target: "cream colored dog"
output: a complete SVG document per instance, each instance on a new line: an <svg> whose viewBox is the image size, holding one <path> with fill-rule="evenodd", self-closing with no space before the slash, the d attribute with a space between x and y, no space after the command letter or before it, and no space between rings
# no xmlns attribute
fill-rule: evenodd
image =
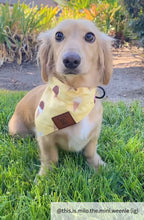
<svg viewBox="0 0 144 220"><path fill-rule="evenodd" d="M72 121L72 124L58 129L57 123L55 123L53 117L54 128L53 132L43 135L38 135L36 124L36 113L38 116L38 106L45 104L40 102L44 93L49 86L49 82L53 79L56 79L62 86L66 85L67 90L73 91L74 94L82 88L86 89L90 91L97 88L101 84L108 84L112 73L112 63L111 40L109 37L99 31L91 21L83 20L65 20L58 25L53 29L45 33L40 34L39 38L41 42L38 56L40 58L42 78L46 84L37 87L30 91L17 105L14 113L9 123L9 133L12 135L18 134L25 137L27 134L36 133L41 155L41 168L39 173L40 175L45 174L47 168L51 169L51 163L58 163L58 147L60 146L64 149L70 151L75 151L77 152L83 150L85 156L89 164L97 170L99 165L103 165L104 163L96 151L96 147L101 127L103 110L100 102L97 98L95 101L93 95L88 95L91 101L93 99L95 103L90 112L89 111L85 117L78 122ZM58 92L57 86L55 88L53 101ZM56 111L51 110L51 114L47 111L48 116ZM47 109L50 105L48 96ZM54 108L59 110L59 107L52 106ZM67 100L69 100L69 96L67 93ZM80 109L87 108L86 105ZM68 112L68 117L72 115ZM67 115L65 118L67 125Z"/></svg>

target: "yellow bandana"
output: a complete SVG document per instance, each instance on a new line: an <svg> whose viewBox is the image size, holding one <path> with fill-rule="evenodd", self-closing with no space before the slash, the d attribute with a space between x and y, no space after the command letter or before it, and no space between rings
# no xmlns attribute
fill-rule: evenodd
<svg viewBox="0 0 144 220"><path fill-rule="evenodd" d="M48 85L43 94L40 101L35 113L35 123L38 137L39 136L44 136L49 134L59 129L61 129L75 124L79 122L89 114L93 108L95 104L95 100L96 88L89 89L85 87L81 87L75 90L67 85L66 85L57 79L58 78L53 77L48 83Z"/></svg>

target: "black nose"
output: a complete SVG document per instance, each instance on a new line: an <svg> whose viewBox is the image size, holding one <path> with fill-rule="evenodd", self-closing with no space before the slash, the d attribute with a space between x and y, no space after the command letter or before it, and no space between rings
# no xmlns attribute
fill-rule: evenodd
<svg viewBox="0 0 144 220"><path fill-rule="evenodd" d="M67 53L65 53L63 57L63 62L66 68L73 69L77 68L79 65L81 61L81 58L77 53L71 52Z"/></svg>

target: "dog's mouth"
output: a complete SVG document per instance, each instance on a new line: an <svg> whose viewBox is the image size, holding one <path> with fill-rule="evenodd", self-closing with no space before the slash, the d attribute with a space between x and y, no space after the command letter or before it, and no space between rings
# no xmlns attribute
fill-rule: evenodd
<svg viewBox="0 0 144 220"><path fill-rule="evenodd" d="M65 75L76 75L80 74L80 73L79 69L71 69L65 68L63 72Z"/></svg>

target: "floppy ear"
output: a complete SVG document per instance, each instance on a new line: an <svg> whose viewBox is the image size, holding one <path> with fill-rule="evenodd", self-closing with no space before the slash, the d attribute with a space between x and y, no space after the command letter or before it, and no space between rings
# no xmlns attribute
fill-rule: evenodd
<svg viewBox="0 0 144 220"><path fill-rule="evenodd" d="M107 85L109 83L112 73L113 68L112 63L112 47L111 49L112 40L111 38L104 34L102 34L101 43L99 50L99 58L100 74L101 74L100 78L100 82L105 85Z"/></svg>
<svg viewBox="0 0 144 220"><path fill-rule="evenodd" d="M41 75L44 82L47 82L48 80L48 74L51 73L54 66L54 61L52 45L51 40L52 30L49 31L44 33L42 33L39 35L38 40L40 40L40 45L38 53L38 57L36 58L40 59L41 69Z"/></svg>

